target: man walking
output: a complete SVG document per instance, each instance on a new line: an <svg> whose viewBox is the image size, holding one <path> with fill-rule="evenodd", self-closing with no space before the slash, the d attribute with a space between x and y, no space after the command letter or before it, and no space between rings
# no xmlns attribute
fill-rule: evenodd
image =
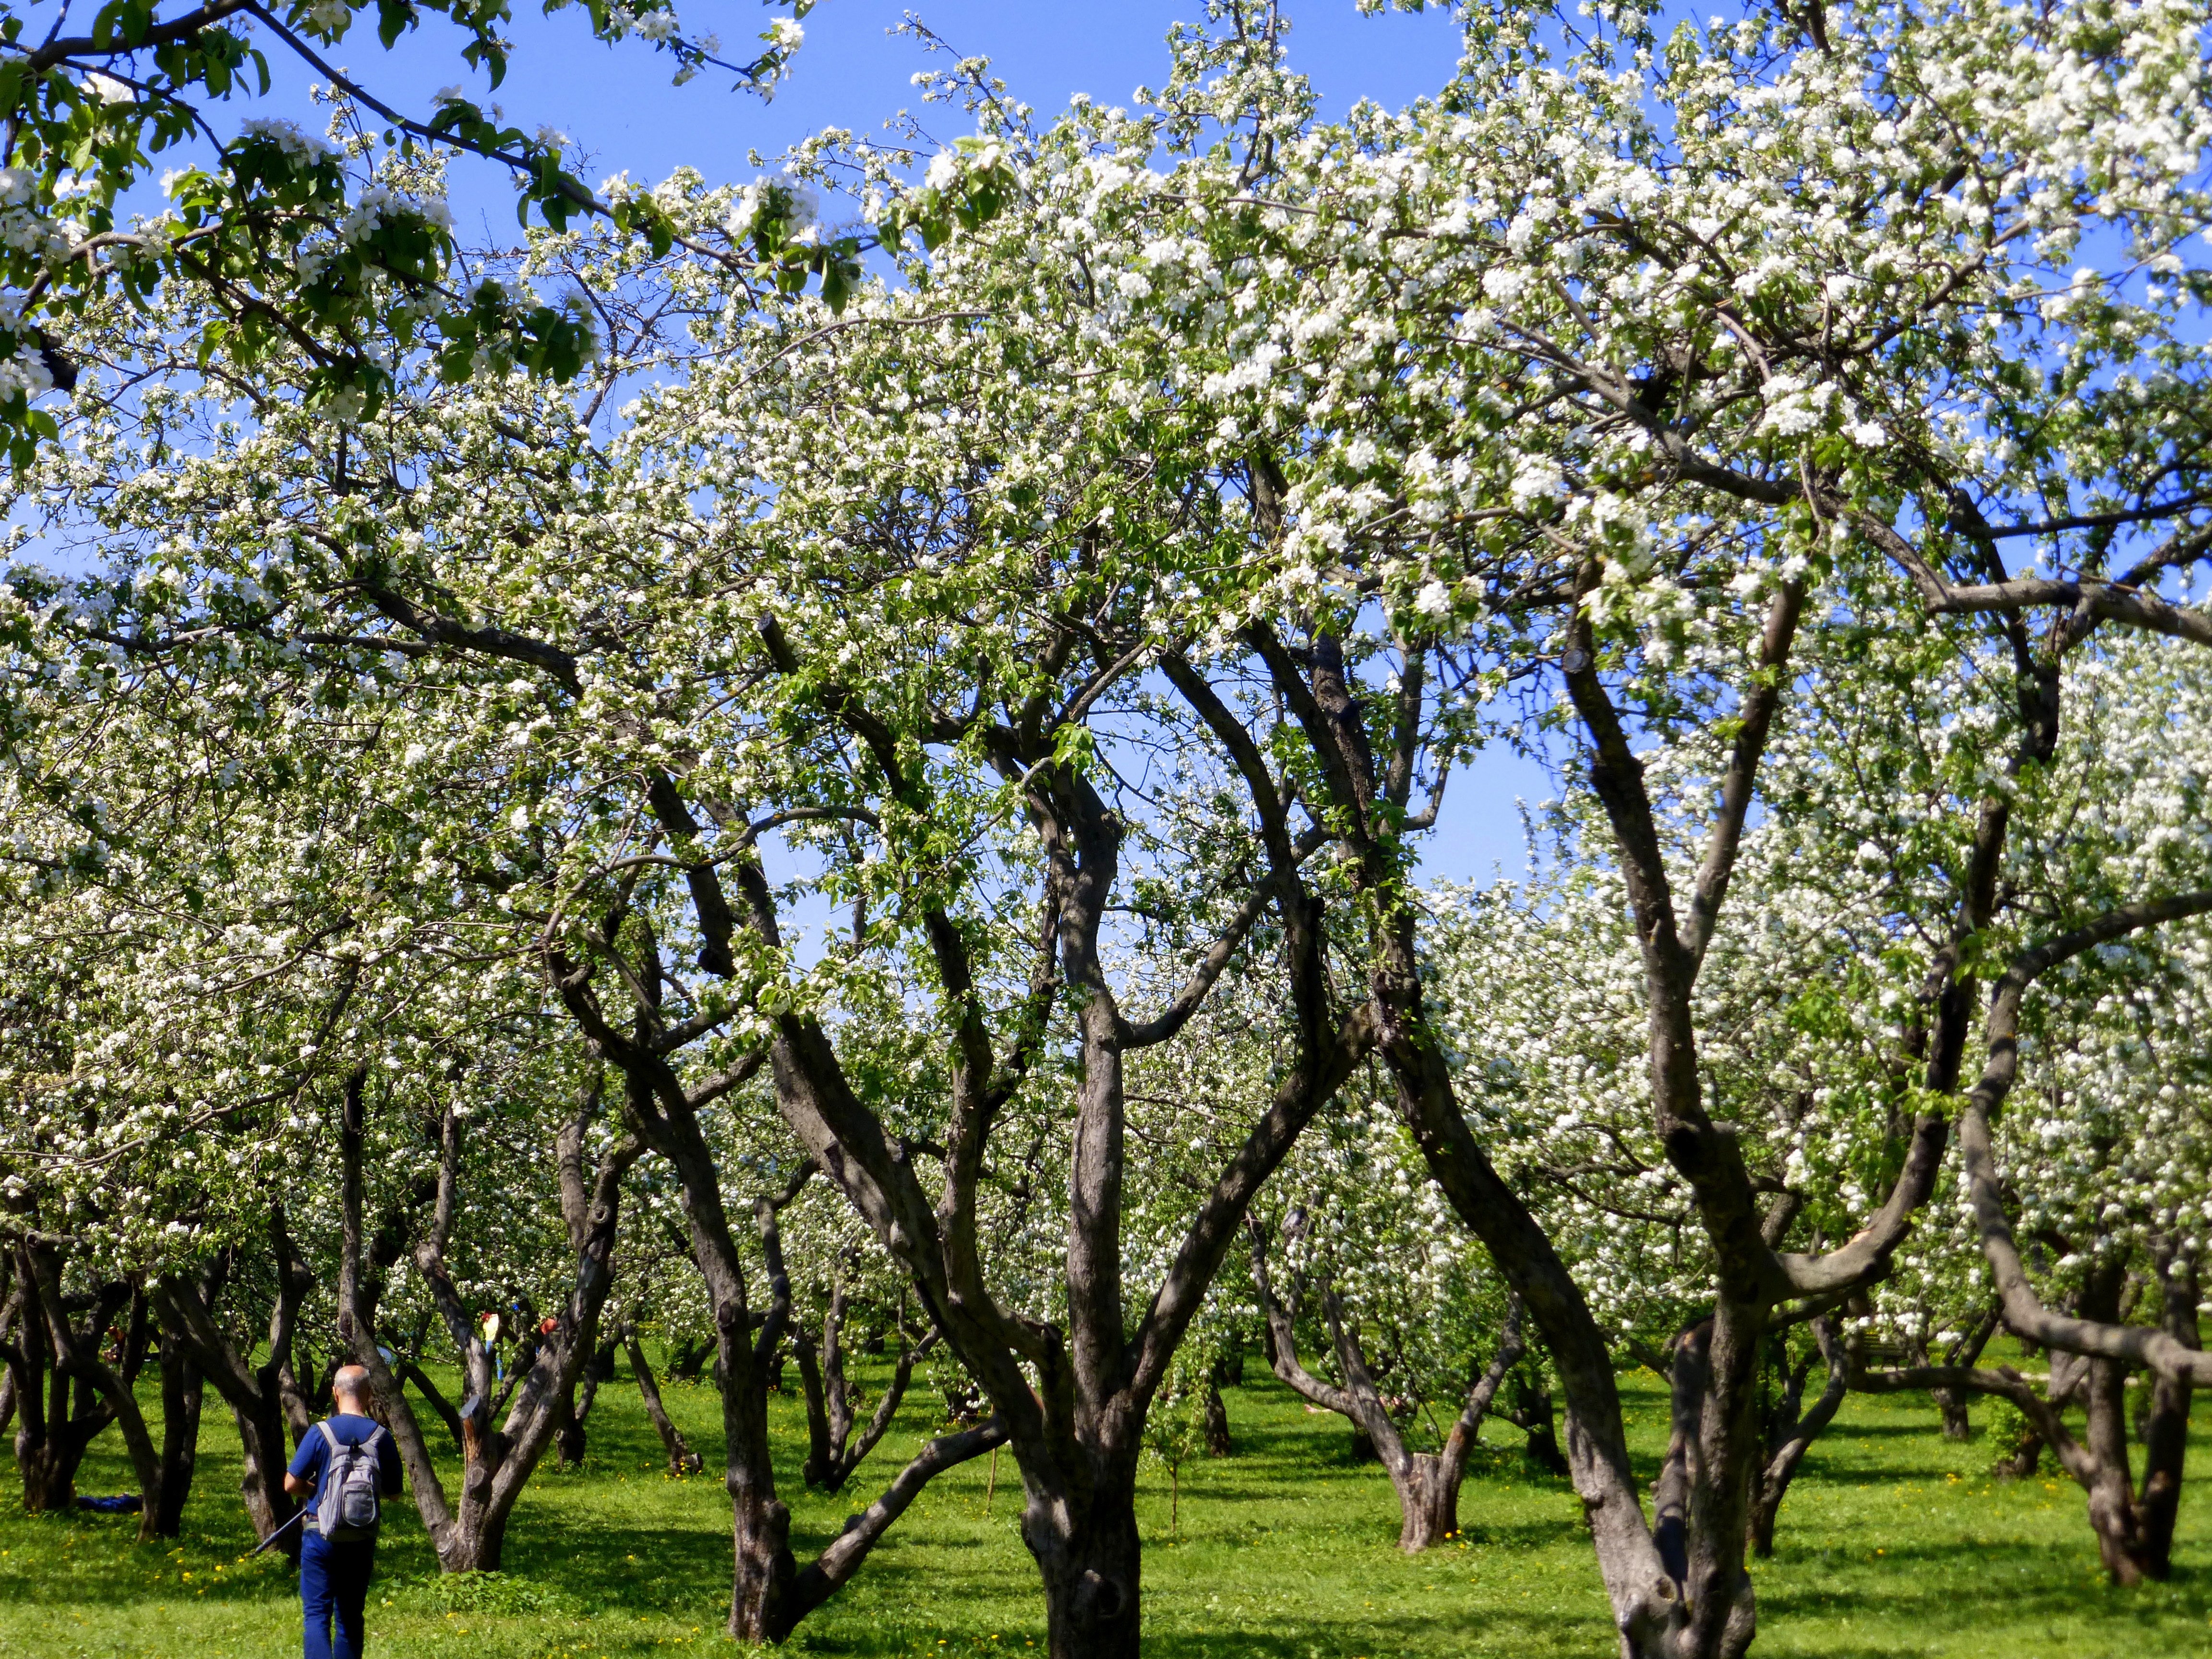
<svg viewBox="0 0 2212 1659"><path fill-rule="evenodd" d="M362 1397L369 1379L365 1367L350 1364L338 1370L331 1382L337 1412L311 1430L293 1459L284 1481L287 1492L305 1501L300 1589L303 1609L305 1659L361 1659L364 1648L363 1620L382 1498L398 1495L402 1488L402 1463L392 1435L365 1413Z"/></svg>

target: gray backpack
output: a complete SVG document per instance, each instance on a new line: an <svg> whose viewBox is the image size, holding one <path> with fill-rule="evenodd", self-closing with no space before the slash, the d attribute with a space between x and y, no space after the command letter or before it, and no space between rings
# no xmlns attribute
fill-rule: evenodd
<svg viewBox="0 0 2212 1659"><path fill-rule="evenodd" d="M318 1492L314 1517L318 1531L329 1542L355 1541L375 1537L380 1516L380 1444L386 1431L379 1425L365 1440L351 1446L341 1441L327 1420L317 1425L327 1443L328 1456Z"/></svg>

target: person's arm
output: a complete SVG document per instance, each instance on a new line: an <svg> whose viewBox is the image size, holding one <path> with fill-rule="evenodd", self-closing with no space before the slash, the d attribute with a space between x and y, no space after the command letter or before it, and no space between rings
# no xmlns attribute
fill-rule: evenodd
<svg viewBox="0 0 2212 1659"><path fill-rule="evenodd" d="M288 1468L283 1485L286 1494L296 1498L304 1498L313 1492L319 1480L325 1454L324 1437L319 1431L311 1431L296 1450Z"/></svg>

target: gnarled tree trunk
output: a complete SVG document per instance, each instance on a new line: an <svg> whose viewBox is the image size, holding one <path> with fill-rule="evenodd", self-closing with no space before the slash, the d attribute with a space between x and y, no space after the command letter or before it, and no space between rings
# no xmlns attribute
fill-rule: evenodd
<svg viewBox="0 0 2212 1659"><path fill-rule="evenodd" d="M580 1378L562 1401L555 1437L557 1460L562 1467L581 1466L588 1449L587 1425L601 1383L611 1376L619 1340L611 1338L604 1341L584 1368Z"/></svg>
<svg viewBox="0 0 2212 1659"><path fill-rule="evenodd" d="M557 1137L554 1150L562 1206L577 1262L567 1297L550 1334L527 1333L505 1390L495 1401L490 1355L446 1271L444 1255L459 1206L461 1130L459 1115L448 1109L441 1125L439 1175L431 1229L416 1246L415 1260L435 1307L463 1353L469 1394L458 1409L465 1462L458 1504L448 1500L399 1383L378 1345L362 1270L363 1098L365 1079L358 1072L348 1083L340 1140L343 1167L346 1255L341 1278L341 1324L355 1359L366 1368L415 1486L417 1502L445 1571L498 1571L513 1506L558 1429L568 1391L598 1344L598 1322L612 1281L611 1264L623 1178L646 1147L633 1135L611 1146L587 1186L582 1147L601 1094L596 1077Z"/></svg>
<svg viewBox="0 0 2212 1659"><path fill-rule="evenodd" d="M1699 1066L1695 988L1737 854L1802 607L1802 592L1785 582L1770 599L1703 853L1686 881L1676 873L1623 717L1601 678L1589 617L1578 605L1565 617L1561 668L1591 753L1590 780L1613 833L1642 957L1652 1126L1689 1188L1713 1257L1716 1297L1711 1321L1678 1346L1674 1369L1674 1440L1650 1522L1629 1461L1609 1345L1551 1240L1475 1139L1455 1097L1451 1066L1425 1013L1417 917L1400 897L1395 837L1376 808L1415 758L1402 748L1385 769L1374 763L1336 652L1317 638L1303 661L1278 641L1254 631L1276 687L1304 726L1349 824L1353 877L1377 903L1371 974L1399 1108L1442 1191L1526 1304L1547 1344L1567 1397L1567 1461L1589 1519L1624 1659L1735 1659L1751 1644L1756 1610L1745 1562L1753 1483L1761 1463L1757 1404L1759 1360L1773 1309L1796 1297L1838 1297L1881 1275L1936 1179L1950 1126L1942 1111L1924 1110L1912 1124L1905 1163L1877 1216L1841 1249L1815 1256L1784 1255L1778 1247L1796 1200L1760 1201L1735 1127L1712 1121ZM1972 994L1954 950L1930 973L1943 1012L1927 1065L1931 1097L1953 1090ZM2004 822L2002 801L1984 817L1960 938L1984 927ZM1409 652L1400 688L1401 732L1413 732L1422 704L1418 657ZM1589 560L1576 574L1577 593L1596 586L1600 567Z"/></svg>
<svg viewBox="0 0 2212 1659"><path fill-rule="evenodd" d="M667 1457L668 1473L672 1476L700 1472L704 1460L692 1449L667 1413L657 1382L634 1325L624 1329L623 1340L647 1412L663 1444Z"/></svg>
<svg viewBox="0 0 2212 1659"><path fill-rule="evenodd" d="M845 1194L911 1279L931 1322L982 1389L996 1414L981 1442L951 1436L938 1462L1006 1441L1025 1483L1024 1534L1048 1588L1054 1655L1064 1659L1133 1652L1140 1619L1133 1476L1145 1416L1259 1186L1376 1041L1370 1011L1335 1006L1318 912L1299 872L1328 837L1290 825L1286 783L1188 664L1170 669L1234 730L1226 737L1266 824L1268 866L1164 1011L1141 1024L1123 1018L1099 949L1099 927L1114 900L1123 826L1081 770L1057 755L1040 706L1016 728L979 715L991 761L1018 782L1042 848L1039 939L1030 981L1003 1049L994 1040L962 924L927 901L916 916L947 998L950 1082L939 1195L927 1194L914 1169L913 1147L890 1130L844 1073L832 1033L800 1006L762 1007L778 1106L808 1153ZM1282 1079L1191 1220L1171 1267L1135 1318L1121 1291L1123 1054L1174 1038L1271 908L1282 915L1298 1037ZM738 1557L732 1633L773 1638L810 1595L803 1575L787 1580L780 1505L750 1425L743 1291L713 1165L694 1119L698 1104L751 1075L745 1066L689 1093L666 1059L684 1039L660 1020L659 946L650 940L633 964L602 925L583 963L550 943L545 963L584 1035L630 1077L632 1105L650 1142L678 1171L694 1246L716 1316ZM977 1200L993 1122L1029 1074L1062 983L1075 988L1082 1048L1070 1176L1066 1329L1017 1316L997 1304L982 1273ZM780 947L775 896L750 840L720 836L732 819L717 802L710 838L674 777L652 772L645 792L659 829L683 859L704 971L734 979L738 916L723 881L733 878L751 931L771 951ZM929 783L891 730L847 687L814 680L805 698L863 747L904 817L926 823ZM592 988L595 966L617 959L635 1027L618 1030ZM844 1547L872 1537L866 1516L817 1563L830 1587L857 1561ZM759 635L776 672L796 672L798 654L772 617ZM1054 633L1049 672L1066 672L1080 630Z"/></svg>
<svg viewBox="0 0 2212 1659"><path fill-rule="evenodd" d="M935 1340L934 1332L925 1335L918 1345L910 1340L902 1318L896 1322L901 1347L892 1376L866 1424L858 1425L854 1392L848 1373L842 1335L847 1316L847 1300L842 1283L833 1286L824 1310L819 1340L802 1324L794 1327L793 1345L801 1375L809 1431L809 1450L802 1472L807 1486L834 1494L842 1489L888 1431L911 1380L914 1367ZM857 1425L860 1431L858 1440L852 1438Z"/></svg>
<svg viewBox="0 0 2212 1659"><path fill-rule="evenodd" d="M8 1304L15 1317L0 1322L0 1355L7 1364L18 1418L13 1443L27 1513L66 1510L74 1504L76 1474L93 1440L114 1420L114 1412L87 1377L73 1376L57 1364L53 1342L31 1269L27 1243L18 1243L9 1254L15 1288ZM124 1305L129 1289L118 1284L103 1287L91 1304L94 1329L104 1331Z"/></svg>
<svg viewBox="0 0 2212 1659"><path fill-rule="evenodd" d="M258 1537L267 1538L284 1528L298 1508L283 1485L292 1448L288 1434L298 1393L289 1385L299 1310L315 1280L291 1238L282 1205L271 1205L267 1224L276 1291L269 1316L266 1357L259 1365L252 1365L214 1315L214 1303L221 1287L221 1274L173 1274L155 1283L150 1293L166 1335L178 1345L204 1382L212 1384L231 1411L241 1446L241 1498ZM298 1528L284 1531L281 1550L296 1562L300 1547Z"/></svg>
<svg viewBox="0 0 2212 1659"><path fill-rule="evenodd" d="M19 1246L19 1261L36 1311L42 1315L57 1406L67 1380L76 1382L78 1413L61 1421L59 1437L48 1436L50 1456L42 1470L44 1507L62 1508L74 1498L74 1473L96 1428L112 1420L119 1429L141 1490L139 1540L153 1540L161 1506L162 1463L135 1396L134 1385L145 1353L143 1297L126 1285L107 1285L89 1299L93 1320L80 1332L71 1321L72 1300L62 1291L62 1249L54 1243L27 1240ZM132 1304L133 1334L125 1341L120 1370L103 1360L100 1348L118 1310ZM105 1416L88 1408L95 1399L105 1407Z"/></svg>
<svg viewBox="0 0 2212 1659"><path fill-rule="evenodd" d="M1358 1332L1331 1285L1322 1284L1322 1308L1343 1384L1330 1385L1306 1371L1297 1358L1296 1301L1278 1297L1269 1273L1266 1231L1255 1223L1249 1229L1255 1285L1270 1334L1271 1364L1277 1376L1303 1398L1348 1418L1365 1436L1391 1480L1401 1509L1401 1549L1417 1553L1458 1533L1457 1504L1469 1455L1504 1377L1525 1351L1522 1334L1522 1306L1517 1296L1510 1296L1497 1353L1474 1380L1440 1449L1433 1454L1409 1450L1371 1375Z"/></svg>
<svg viewBox="0 0 2212 1659"><path fill-rule="evenodd" d="M2074 1356L2055 1350L2045 1392L2011 1368L1914 1367L1869 1373L1854 1364L1850 1386L1872 1393L1945 1386L1960 1393L1991 1394L2012 1401L2033 1426L2034 1452L2047 1445L2087 1498L2087 1515L2106 1571L2116 1584L2130 1585L2169 1577L2175 1515L2182 1477L2191 1383L2185 1377L2158 1376L2145 1424L2146 1458L2141 1488L2132 1486L2124 1394L2129 1364L2115 1355ZM2158 1266L2162 1296L2161 1333L2191 1353L2197 1350L2197 1290L2193 1273L2162 1253ZM2071 1324L2114 1327L2122 1264L2104 1261L2091 1269L2078 1292ZM2083 1405L2087 1425L2081 1437L2074 1435L2062 1415L2075 1398Z"/></svg>
<svg viewBox="0 0 2212 1659"><path fill-rule="evenodd" d="M1985 1346L2000 1324L2000 1310L1993 1304L1947 1347L1940 1363L1946 1366L1976 1367ZM1972 1426L1966 1401L1971 1391L1939 1387L1929 1389L1930 1395L1939 1412L1945 1439L1962 1443L1971 1438ZM1917 1364L1937 1364L1922 1342L1912 1358Z"/></svg>
<svg viewBox="0 0 2212 1659"><path fill-rule="evenodd" d="M2181 1494L2193 1389L2187 1379L2154 1375L2149 1381L2151 1401L2143 1431L2144 1468L2136 1507L2136 1550L2148 1576L2162 1580L2170 1576L2172 1544ZM2189 1349L2202 1348L2198 1310L2199 1291L2195 1265L2161 1245L2155 1261L2161 1296L2161 1322L2166 1334Z"/></svg>
<svg viewBox="0 0 2212 1659"><path fill-rule="evenodd" d="M1526 1435L1524 1452L1528 1460L1549 1474L1564 1477L1570 1473L1566 1459L1559 1446L1557 1431L1557 1412L1552 1394L1541 1378L1540 1361L1516 1367L1511 1373L1508 1409L1499 1414Z"/></svg>
<svg viewBox="0 0 2212 1659"><path fill-rule="evenodd" d="M2107 1575L2119 1585L2170 1577L2172 1542L2182 1482L2192 1384L2185 1377L2158 1376L2148 1380L2152 1395L2144 1422L2144 1468L2139 1490L2131 1480L2125 1388L2131 1366L2117 1358L2091 1355L2081 1394L2086 1414L2085 1431L2078 1446L2057 1445L2059 1458L2087 1493L2088 1515ZM2199 1346L2195 1275L2188 1265L2163 1252L2157 1266L2161 1293L2160 1322L2167 1334L2191 1350ZM2124 1264L2116 1261L2099 1264L2085 1279L2080 1304L2081 1317L2112 1324L2121 1323L2120 1291Z"/></svg>
<svg viewBox="0 0 2212 1659"><path fill-rule="evenodd" d="M203 1390L201 1375L185 1345L167 1330L161 1337L159 1352L163 1409L163 1434L159 1456L162 1472L154 1530L161 1537L175 1537L180 1530L182 1514L195 1474Z"/></svg>
<svg viewBox="0 0 2212 1659"><path fill-rule="evenodd" d="M1105 1447L1067 1486L1083 1495L1076 1503L1063 1505L1041 1502L1033 1490L1021 1522L1021 1536L1038 1566L1047 1606L1047 1659L1134 1659L1139 1654L1142 1551L1135 1516L1136 1449Z"/></svg>
<svg viewBox="0 0 2212 1659"><path fill-rule="evenodd" d="M1203 1433L1206 1454L1212 1458L1226 1458L1233 1455L1233 1443L1220 1382L1210 1375L1206 1382L1203 1404Z"/></svg>
<svg viewBox="0 0 2212 1659"><path fill-rule="evenodd" d="M2163 1241L2152 1256L2162 1297L2159 1323L2150 1327L2123 1322L2125 1257L2115 1249L2093 1250L2073 1316L2057 1315L2045 1307L2027 1277L2011 1230L1990 1139L1990 1125L2018 1078L2020 1012L2025 992L2039 975L2100 945L2165 922L2212 913L2212 891L2202 890L2114 907L2085 926L2017 954L2000 980L1985 1022L1984 1070L1960 1115L1962 1161L1976 1226L2008 1328L2051 1352L2051 1394L2039 1397L2015 1372L1957 1370L1925 1374L1925 1382L1974 1388L2014 1399L2084 1492L2106 1568L2116 1583L2132 1583L2169 1572L2172 1522L2186 1443L2186 1414L2195 1381L2212 1378L2201 1353L2193 1270ZM2130 1490L2124 1385L2129 1370L2150 1369L2158 1379L2145 1427L2150 1450L2141 1495ZM2069 1353L2087 1362L2081 1386L2087 1427L2077 1443L2059 1417L2062 1360Z"/></svg>
<svg viewBox="0 0 2212 1659"><path fill-rule="evenodd" d="M1751 1510L1749 1540L1755 1554L1763 1559L1772 1556L1778 1510L1810 1445L1832 1420L1848 1390L1840 1329L1832 1316L1820 1316L1811 1322L1826 1374L1822 1393L1809 1409L1800 1410L1807 1372L1802 1368L1790 1376L1785 1399L1765 1431L1764 1462L1756 1474Z"/></svg>
<svg viewBox="0 0 2212 1659"><path fill-rule="evenodd" d="M789 1321L790 1290L775 1218L781 1202L787 1202L806 1176L803 1169L778 1200L762 1199L754 1209L769 1280L770 1304L754 1335L743 1261L730 1227L717 1168L696 1118L696 1107L667 1066L602 1025L592 1034L625 1071L627 1115L641 1140L671 1164L678 1176L696 1261L707 1285L722 1379L726 1488L732 1505L732 1584L727 1630L738 1641L780 1643L857 1572L884 1534L936 1474L1004 1443L1005 1429L995 1422L927 1443L866 1510L849 1518L839 1537L802 1569L789 1547L789 1510L776 1495L767 1406L774 1358ZM629 1337L631 1356L649 1401L657 1399L633 1331ZM673 1464L683 1443L669 1425L663 1433Z"/></svg>
<svg viewBox="0 0 2212 1659"><path fill-rule="evenodd" d="M163 1538L179 1535L184 1508L195 1478L204 1395L204 1373L197 1360L193 1338L172 1318L158 1280L148 1291L148 1309L159 1323L158 1349L163 1407L161 1499L155 1530ZM197 1287L204 1300L219 1294L228 1271L229 1255L227 1251L199 1274Z"/></svg>

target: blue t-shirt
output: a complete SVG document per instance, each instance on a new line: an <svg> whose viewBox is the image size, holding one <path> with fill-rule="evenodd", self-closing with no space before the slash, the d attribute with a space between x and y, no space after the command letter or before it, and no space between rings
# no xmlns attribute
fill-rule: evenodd
<svg viewBox="0 0 2212 1659"><path fill-rule="evenodd" d="M321 1481L329 1461L330 1447L320 1425L311 1430L289 1465L289 1474L312 1483L313 1489L303 1501L310 1513L306 1525L313 1526L313 1510L319 1497ZM379 1449L380 1489L385 1497L398 1496L402 1489L403 1466L394 1438L385 1430ZM325 1420L342 1445L361 1445L380 1431L380 1425L368 1417L340 1413Z"/></svg>

